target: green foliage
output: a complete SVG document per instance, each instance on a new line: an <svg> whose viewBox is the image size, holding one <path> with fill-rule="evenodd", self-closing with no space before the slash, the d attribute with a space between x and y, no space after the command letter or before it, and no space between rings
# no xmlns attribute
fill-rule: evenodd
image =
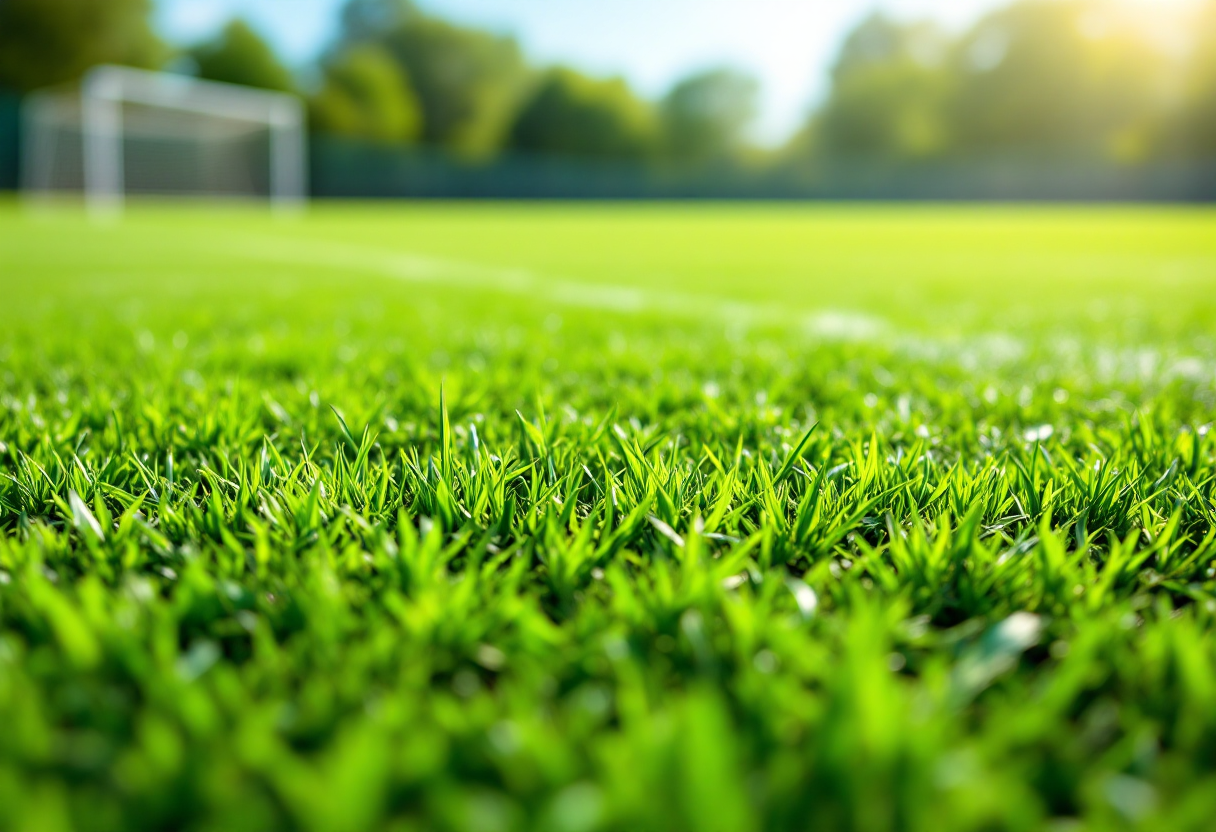
<svg viewBox="0 0 1216 832"><path fill-rule="evenodd" d="M121 226L0 208L6 251L0 349L0 829L512 830L1204 830L1216 812L1216 449L1209 428L1216 405L1216 213L1178 209L857 208L557 205L317 207L296 225L245 212L134 208Z"/></svg>
<svg viewBox="0 0 1216 832"><path fill-rule="evenodd" d="M1098 155L1130 163L1167 152L1174 95L1169 58L1142 32L1144 20L1128 9L1092 0L1024 0L988 14L956 39L925 23L899 23L876 14L861 23L845 41L833 71L831 94L796 143L796 150L836 157L852 155L901 159L952 154L959 157L1019 154L1037 156ZM1201 109L1198 98L1188 109Z"/></svg>
<svg viewBox="0 0 1216 832"><path fill-rule="evenodd" d="M665 152L677 161L686 164L704 164L731 158L743 149L746 139L745 133L756 115L759 84L755 79L732 70L723 68L710 70L693 75L675 84L662 101L660 107Z"/></svg>
<svg viewBox="0 0 1216 832"><path fill-rule="evenodd" d="M213 39L194 48L190 53L197 65L199 77L209 80L255 87L289 93L296 87L290 71L282 64L269 44L245 21L234 18Z"/></svg>
<svg viewBox="0 0 1216 832"><path fill-rule="evenodd" d="M959 44L956 60L957 90L951 102L952 133L960 149L1096 152L1132 159L1146 155L1152 136L1136 134L1156 113L1154 109L1162 84L1162 62L1137 33L1123 26L1099 5L1086 0L1058 3L1047 0L1027 0L984 18Z"/></svg>
<svg viewBox="0 0 1216 832"><path fill-rule="evenodd" d="M638 158L654 151L657 130L650 106L636 98L623 79L596 80L567 68L557 68L547 72L530 98L522 107L510 131L508 145L512 149L529 152L579 155L606 158Z"/></svg>
<svg viewBox="0 0 1216 832"><path fill-rule="evenodd" d="M1188 64L1183 106L1178 118L1181 148L1190 155L1206 158L1216 155L1216 2L1209 0L1198 17L1195 35L1196 45L1192 50Z"/></svg>
<svg viewBox="0 0 1216 832"><path fill-rule="evenodd" d="M832 94L815 118L812 137L816 150L832 156L886 156L904 159L941 153L948 138L942 110L949 83L943 64L947 46L943 34L929 24L899 24L877 13L865 20L846 39L832 73Z"/></svg>
<svg viewBox="0 0 1216 832"><path fill-rule="evenodd" d="M388 143L412 141L420 136L422 124L421 106L401 68L382 48L367 44L352 47L327 61L323 86L310 101L310 113L314 127L323 132Z"/></svg>
<svg viewBox="0 0 1216 832"><path fill-rule="evenodd" d="M104 63L125 64L140 67L155 67L164 55L163 47L148 25L150 0L4 0L0 4L0 86L23 92L79 79L92 66Z"/></svg>
<svg viewBox="0 0 1216 832"><path fill-rule="evenodd" d="M474 156L489 155L499 148L513 116L527 76L527 68L515 40L459 26L423 14L410 3L393 0L352 0L345 9L343 43L348 46L363 43L380 44L402 66L422 107L423 140Z"/></svg>

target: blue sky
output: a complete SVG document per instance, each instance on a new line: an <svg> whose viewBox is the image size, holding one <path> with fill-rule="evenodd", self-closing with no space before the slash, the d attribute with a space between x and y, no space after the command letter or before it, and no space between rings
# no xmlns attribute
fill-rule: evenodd
<svg viewBox="0 0 1216 832"><path fill-rule="evenodd" d="M828 68L842 37L855 22L877 7L903 17L930 16L952 27L964 26L988 9L1004 4L1004 0L420 0L420 6L445 17L515 35L531 58L538 63L569 62L595 74L623 74L643 95L659 95L672 81L693 70L724 63L752 72L763 84L762 113L756 137L779 142L800 124L810 104L823 93ZM233 15L240 13L270 38L289 61L302 65L318 52L332 35L343 0L157 0L157 19L162 32L173 41L189 43L207 36Z"/></svg>

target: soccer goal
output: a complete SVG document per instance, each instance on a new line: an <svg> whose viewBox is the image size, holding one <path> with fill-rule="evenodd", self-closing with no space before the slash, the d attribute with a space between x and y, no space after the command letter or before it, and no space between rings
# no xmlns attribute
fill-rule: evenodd
<svg viewBox="0 0 1216 832"><path fill-rule="evenodd" d="M277 208L294 209L302 205L306 194L307 166L303 107L294 96L176 75L106 65L91 70L77 88L41 91L25 101L22 176L23 191L32 198L82 193L90 211L104 216L120 212L128 195L194 196L267 199Z"/></svg>

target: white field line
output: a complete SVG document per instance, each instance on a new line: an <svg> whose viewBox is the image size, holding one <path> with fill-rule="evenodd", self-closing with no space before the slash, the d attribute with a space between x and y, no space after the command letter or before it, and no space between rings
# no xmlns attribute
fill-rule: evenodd
<svg viewBox="0 0 1216 832"><path fill-rule="evenodd" d="M750 326L767 324L796 328L821 341L884 341L927 361L963 360L963 366L1012 363L1025 357L1028 345L1020 338L1005 332L991 332L941 339L899 330L880 317L849 310L829 309L811 310L788 305L730 300L712 295L585 282L545 275L524 268L504 268L356 244L248 236L229 249L233 256L287 265L319 266L342 270L355 270L409 283L456 287L538 299L551 305L591 309L621 314L654 313L721 322L739 336ZM1118 352L1103 348L1097 355L1097 374L1104 378L1157 378L1216 379L1216 362L1191 355L1165 355L1150 349ZM1078 345L1061 343L1062 352L1078 352Z"/></svg>
<svg viewBox="0 0 1216 832"><path fill-rule="evenodd" d="M812 335L831 340L869 340L889 330L885 319L853 311L835 310L811 311L781 304L730 300L705 294L587 282L545 275L523 268L497 267L363 245L256 237L241 242L228 250L236 256L281 264L351 269L412 283L459 287L541 299L555 305L629 314L656 312L700 319L715 318L736 325L772 324L799 325Z"/></svg>

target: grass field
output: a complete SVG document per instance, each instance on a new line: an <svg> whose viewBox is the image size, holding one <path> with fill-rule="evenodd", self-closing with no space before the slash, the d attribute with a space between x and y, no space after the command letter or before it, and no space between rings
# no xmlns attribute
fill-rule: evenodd
<svg viewBox="0 0 1216 832"><path fill-rule="evenodd" d="M137 207L120 226L96 227L69 213L32 216L0 203L0 830L120 830L367 830L750 832L754 830L1204 830L1216 816L1216 445L1216 210L1175 208L527 205L322 206L293 222L251 211Z"/></svg>

